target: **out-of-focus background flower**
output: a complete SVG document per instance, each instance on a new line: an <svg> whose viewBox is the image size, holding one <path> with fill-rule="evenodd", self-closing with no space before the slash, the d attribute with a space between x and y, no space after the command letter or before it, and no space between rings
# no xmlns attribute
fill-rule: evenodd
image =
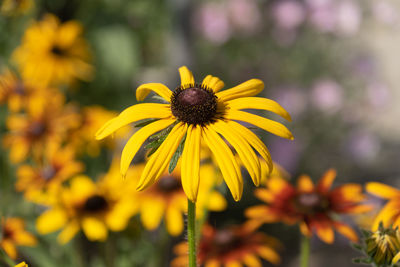
<svg viewBox="0 0 400 267"><path fill-rule="evenodd" d="M228 88L251 78L260 78L267 84L261 96L275 100L291 113L294 122L286 124L296 138L293 142L260 132L256 132L268 146L273 159L294 177L307 172L315 182L328 168L335 168L338 173L335 183L365 183L373 180L399 187L400 127L397 122L400 117L400 3L396 0L222 0L199 1L179 0L95 0L0 0L0 63L2 79L0 85L0 126L2 137L0 160L0 206L3 226L7 217L22 217L26 228L37 237L25 247L17 241L9 241L18 248L18 257L34 267L71 266L167 266L174 257L172 245L180 242L185 235L168 237L166 226L156 217L150 232L146 232L137 216L147 208L119 205L137 196L133 189L106 178L114 153L119 154L132 129L124 129L112 139L100 143L94 140L94 133L104 122L135 102L135 90L141 83L160 82L173 89L179 84L177 67L187 65L199 80L209 74L220 77ZM247 176L242 201L235 203L223 185L217 187L229 202L224 212L207 212L209 225L221 227L244 222L243 209L260 202L252 195L254 187ZM348 240L339 236L333 245L327 245L316 239L312 240L312 266L352 266L351 258L358 253L349 250ZM294 225L272 224L262 226L261 230L281 240L285 248L281 254L282 266L297 266L299 233ZM98 183L87 186L85 193L80 198L73 183L60 195L58 186L76 174L85 174ZM369 228L371 218L359 216L353 223ZM109 187L126 192L123 200L109 193ZM95 220L84 213L102 212L102 207L108 211ZM65 240L74 239L65 245L56 244L57 237ZM101 236L91 233L86 228L101 230ZM37 216L41 216L41 227L35 227ZM101 193L93 193L95 185L102 189ZM117 220L107 219L113 210ZM47 212L56 210L51 216L43 217ZM38 229L52 234L40 235ZM90 242L107 238L107 242Z"/></svg>

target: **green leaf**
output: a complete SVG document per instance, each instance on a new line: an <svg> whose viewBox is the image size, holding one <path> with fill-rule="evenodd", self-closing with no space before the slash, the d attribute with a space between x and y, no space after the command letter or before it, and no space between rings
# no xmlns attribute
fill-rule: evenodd
<svg viewBox="0 0 400 267"><path fill-rule="evenodd" d="M353 245L351 246L357 250L362 251L363 251L363 246L359 244L354 243L350 244Z"/></svg>
<svg viewBox="0 0 400 267"><path fill-rule="evenodd" d="M173 128L176 124L177 123L174 123L168 127L160 132L160 133L152 135L149 139L151 140L150 143L145 146L146 151L147 150L151 149L149 153L148 152L148 157L155 153L160 146L164 141Z"/></svg>
<svg viewBox="0 0 400 267"><path fill-rule="evenodd" d="M372 233L370 231L363 229L361 229L362 234L364 238L366 238L370 237Z"/></svg>
<svg viewBox="0 0 400 267"><path fill-rule="evenodd" d="M160 119L145 119L147 120L143 120L134 125L134 127L138 128L143 127L156 121Z"/></svg>
<svg viewBox="0 0 400 267"><path fill-rule="evenodd" d="M186 137L186 133L185 135L182 139L177 149L172 157L169 165L169 169L168 169L170 174L172 173L176 166L178 161L182 154L185 142Z"/></svg>

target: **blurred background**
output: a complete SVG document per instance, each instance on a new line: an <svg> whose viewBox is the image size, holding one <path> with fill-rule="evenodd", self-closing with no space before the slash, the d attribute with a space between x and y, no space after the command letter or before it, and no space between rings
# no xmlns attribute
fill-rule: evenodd
<svg viewBox="0 0 400 267"><path fill-rule="evenodd" d="M217 0L213 1L163 0L37 0L27 11L17 15L5 9L0 18L0 66L12 66L11 55L20 44L26 28L47 13L55 14L61 21L78 20L83 26L83 35L89 44L95 71L92 80L75 84L66 94L68 99L82 106L99 105L118 112L135 103L135 90L141 83L160 82L173 89L179 84L178 67L186 64L198 81L209 74L220 77L228 88L252 78L259 78L267 84L261 96L275 100L291 113L293 122L285 123L296 138L292 142L260 131L255 131L270 149L273 159L287 170L293 178L307 172L315 181L329 168L337 168L338 176L335 183L364 183L368 181L380 181L396 186L400 175L400 126L396 123L400 117L400 52L400 3L396 0ZM18 199L19 194L12 188L16 168L9 162L7 149L1 148L1 190L2 214L15 214L26 218L30 230L34 232L34 220L41 208ZM134 231L127 229L121 242L122 254L116 266L168 266L168 261L174 257L170 248L165 250L162 263L147 262L161 242L156 231L132 244L129 240ZM53 245L54 236L38 237L42 245L35 248L21 248L22 252L30 258L32 267L73 266L69 257L72 245ZM350 259L358 254L350 248L347 240L338 236L333 245L327 245L316 239L312 239L312 266L353 266ZM228 208L225 212L210 212L209 223L217 226L243 222L243 209L258 202L250 193L254 187L247 177L242 201L235 203L227 191ZM282 253L282 266L297 266L299 233L296 226L274 224L262 226L262 230L280 239L286 247ZM86 174L91 175L107 171L111 153L104 151L96 158L85 158ZM1 126L3 134L7 132L5 125L7 110L2 107ZM89 266L103 266L92 256ZM171 239L168 244L178 243L185 235ZM92 250L103 249L103 245L96 245ZM116 150L119 154L124 143ZM267 116L280 120L271 114Z"/></svg>

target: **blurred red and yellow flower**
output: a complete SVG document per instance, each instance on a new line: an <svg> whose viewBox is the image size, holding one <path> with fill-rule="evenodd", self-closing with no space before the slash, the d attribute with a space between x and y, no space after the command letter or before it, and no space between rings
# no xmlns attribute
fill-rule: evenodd
<svg viewBox="0 0 400 267"><path fill-rule="evenodd" d="M70 180L70 186L61 189L57 194L49 209L39 216L36 222L36 226L39 233L46 234L62 229L61 233L58 236L58 241L63 244L71 240L81 228L89 241L103 241L107 239L108 233L108 228L112 231L121 231L126 227L130 218L137 210L136 206L122 179L117 180L102 179L95 184L88 176L81 175L75 177Z"/></svg>
<svg viewBox="0 0 400 267"><path fill-rule="evenodd" d="M221 229L216 229L209 225L204 225L202 231L202 235L199 241L197 252L199 266L214 267L240 267L244 265L251 267L258 267L262 266L261 258L270 262L275 265L280 263L281 259L277 251L282 248L281 243L275 238L268 236L261 232L256 232L251 230L244 225L238 226L232 226ZM175 246L174 251L177 256L171 263L171 267L183 267L187 266L188 258L188 246L186 241Z"/></svg>
<svg viewBox="0 0 400 267"><path fill-rule="evenodd" d="M7 218L2 218L1 223L1 229L2 233L0 241L0 246L7 254L11 259L16 259L18 254L16 246L35 246L37 242L36 238L32 234L25 230L25 224L23 219L14 217Z"/></svg>
<svg viewBox="0 0 400 267"><path fill-rule="evenodd" d="M90 63L90 51L87 43L82 36L83 29L81 24L77 21L69 21L62 23L55 15L47 14L43 19L32 24L26 31L21 45L13 52L13 58L20 68L22 75L25 77L33 80L39 84L47 85L52 84L72 84L76 79L87 80L91 80L93 73L93 68Z"/></svg>
<svg viewBox="0 0 400 267"><path fill-rule="evenodd" d="M307 236L311 236L313 232L323 241L327 243L333 243L334 239L334 233L333 229L355 242L359 239L356 232L348 225L335 219L334 214L356 214L366 212L373 208L369 205L362 202L366 199L362 192L362 186L357 184L345 184L331 189L332 184L336 176L336 171L330 168L323 176L315 186L310 177L306 175L300 176L297 181L297 187L295 187L286 180L278 176L271 177L266 183L266 188L255 189L255 193L256 197L268 204L249 207L245 213L249 219L249 225L256 227L264 223L283 222L289 224L299 223L301 232Z"/></svg>

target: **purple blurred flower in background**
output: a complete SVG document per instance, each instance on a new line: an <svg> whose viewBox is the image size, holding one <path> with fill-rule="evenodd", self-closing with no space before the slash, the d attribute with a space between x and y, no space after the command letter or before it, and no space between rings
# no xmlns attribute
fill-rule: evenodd
<svg viewBox="0 0 400 267"><path fill-rule="evenodd" d="M261 26L261 14L258 6L256 1L252 0L229 0L228 3L228 9L231 21L233 25L236 29L242 33L247 34L251 34L257 31Z"/></svg>
<svg viewBox="0 0 400 267"><path fill-rule="evenodd" d="M301 3L297 1L287 0L282 0L284 1L279 1L274 4L271 10L273 19L274 19L275 25L277 27L281 30L285 30L290 31L294 30L300 26L304 21L306 17L306 12L304 7Z"/></svg>
<svg viewBox="0 0 400 267"><path fill-rule="evenodd" d="M374 135L369 132L360 130L359 129L350 133L346 142L344 146L356 162L363 164L366 164L374 160L377 156L381 148L380 142L377 136Z"/></svg>
<svg viewBox="0 0 400 267"><path fill-rule="evenodd" d="M274 96L271 98L274 99L279 103L290 113L292 118L295 119L301 116L301 114L305 111L307 104L306 96L303 89L293 86L289 86L287 87L281 87L274 90L275 91Z"/></svg>
<svg viewBox="0 0 400 267"><path fill-rule="evenodd" d="M374 1L372 10L373 12L374 17L379 21L386 24L390 25L394 25L399 22L399 10L394 6L390 3L387 1L382 0L380 1Z"/></svg>
<svg viewBox="0 0 400 267"><path fill-rule="evenodd" d="M309 11L309 20L312 25L318 30L322 32L332 32L335 30L336 20L336 14L335 5L332 0L306 0L306 4L308 5Z"/></svg>
<svg viewBox="0 0 400 267"><path fill-rule="evenodd" d="M360 6L353 1L348 0L346 1L341 1L337 3L337 31L342 34L347 35L352 35L358 32L359 30L362 19L362 15L361 13Z"/></svg>
<svg viewBox="0 0 400 267"><path fill-rule="evenodd" d="M296 169L297 169L303 148L300 137L296 136L296 140L290 141L280 138L273 138L272 142L269 145L270 150L272 158L286 170L290 173L295 173Z"/></svg>
<svg viewBox="0 0 400 267"><path fill-rule="evenodd" d="M380 82L372 82L368 85L367 90L367 94L368 100L371 105L372 106L376 108L381 108L385 107L388 103L390 99L390 93L388 87L384 84Z"/></svg>
<svg viewBox="0 0 400 267"><path fill-rule="evenodd" d="M311 102L315 107L324 112L329 113L333 113L339 110L343 103L343 88L339 84L332 80L329 79L320 80L315 82L311 90Z"/></svg>

